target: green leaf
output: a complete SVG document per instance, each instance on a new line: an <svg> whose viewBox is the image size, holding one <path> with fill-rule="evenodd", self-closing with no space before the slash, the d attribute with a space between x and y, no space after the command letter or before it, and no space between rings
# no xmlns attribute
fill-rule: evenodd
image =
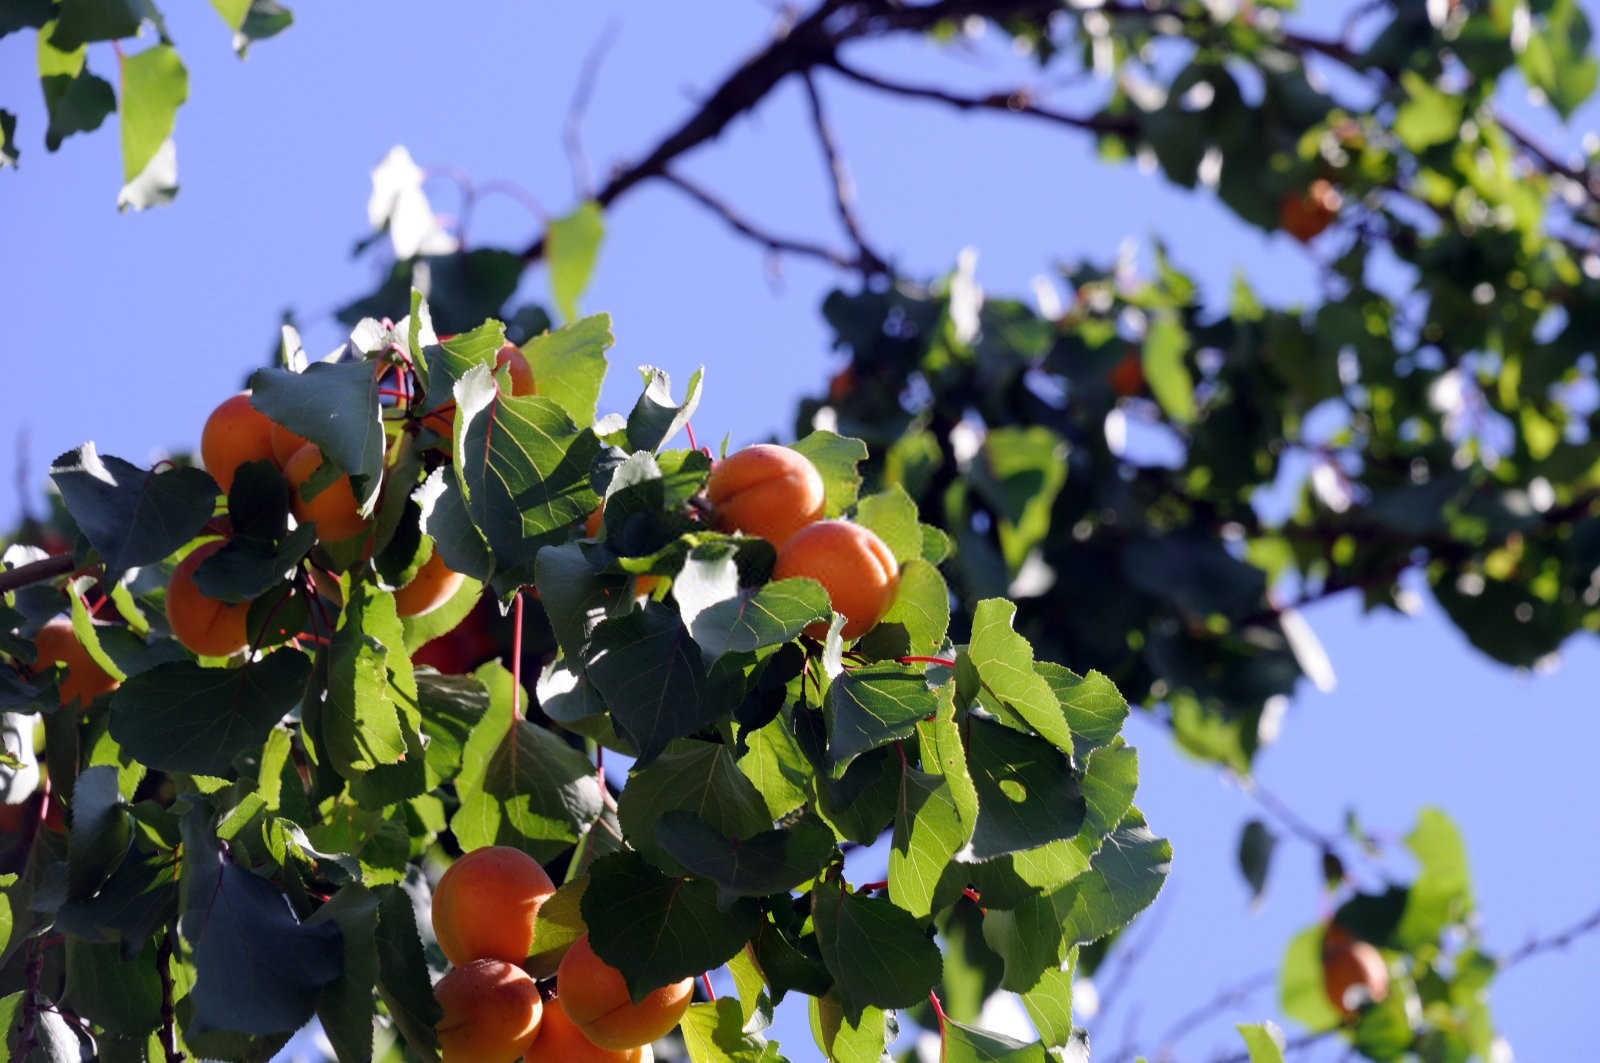
<svg viewBox="0 0 1600 1063"><path fill-rule="evenodd" d="M1073 982L1077 951L1069 949L1069 962L1065 968L1059 967L1046 970L1034 987L1022 995L1022 1004L1044 1044L1053 1047L1067 1047L1073 1040L1072 1014Z"/></svg>
<svg viewBox="0 0 1600 1063"><path fill-rule="evenodd" d="M1248 1025L1240 1024L1235 1027L1245 1041L1251 1063L1283 1063L1283 1035L1277 1026L1270 1022Z"/></svg>
<svg viewBox="0 0 1600 1063"><path fill-rule="evenodd" d="M258 369L250 378L251 405L275 422L317 445L325 459L350 475L354 492L365 514L373 512L382 471L385 442L380 413L377 376L370 361L351 361L334 363L314 362L301 374L275 368Z"/></svg>
<svg viewBox="0 0 1600 1063"><path fill-rule="evenodd" d="M656 452L689 421L700 401L703 369L697 369L690 377L684 401L679 405L672 397L670 376L663 369L642 365L640 372L647 387L626 419L629 450Z"/></svg>
<svg viewBox="0 0 1600 1063"><path fill-rule="evenodd" d="M997 426L986 433L979 461L973 461L966 472L967 480L988 502L999 519L999 536L1005 562L1011 572L1019 569L1029 553L1051 530L1050 514L1056 498L1067 477L1067 445L1054 431L1038 425L1029 427Z"/></svg>
<svg viewBox="0 0 1600 1063"><path fill-rule="evenodd" d="M1174 315L1163 313L1154 319L1146 336L1141 355L1141 366L1148 386L1167 416L1177 423L1186 425L1195 419L1195 408L1192 379L1185 363L1185 356L1189 347L1189 336Z"/></svg>
<svg viewBox="0 0 1600 1063"><path fill-rule="evenodd" d="M603 800L595 770L587 758L548 729L524 719L513 719L511 707L513 685L511 674L497 662L489 662L476 674L487 683L491 702L463 748L463 770L456 783L461 805L451 824L463 846L469 849L495 844L514 844L539 860L550 860L574 844L602 809Z"/></svg>
<svg viewBox="0 0 1600 1063"><path fill-rule="evenodd" d="M71 799L72 815L67 854L67 894L74 899L85 899L92 895L126 858L132 839L132 823L125 803L119 791L117 773L114 767L106 765L88 768L78 776Z"/></svg>
<svg viewBox="0 0 1600 1063"><path fill-rule="evenodd" d="M713 885L697 879L681 879L663 875L636 852L620 852L595 861L590 870L590 882L581 902L582 915L589 929L589 944L600 958L621 972L634 1001L655 989L721 965L742 948L761 922L759 904L743 899L725 911L718 908Z"/></svg>
<svg viewBox="0 0 1600 1063"><path fill-rule="evenodd" d="M900 485L896 484L884 491L859 500L855 521L876 533L890 549L897 561L902 564L921 557L923 542L916 504Z"/></svg>
<svg viewBox="0 0 1600 1063"><path fill-rule="evenodd" d="M588 316L562 328L531 338L521 349L532 370L539 394L558 403L577 426L592 425L595 419L599 398L608 367L606 352L614 343L609 314Z"/></svg>
<svg viewBox="0 0 1600 1063"><path fill-rule="evenodd" d="M1341 1021L1339 1013L1330 1003L1324 985L1322 950L1325 929L1320 923L1295 935L1286 948L1279 970L1279 1002L1284 1015L1314 1031L1335 1028Z"/></svg>
<svg viewBox="0 0 1600 1063"><path fill-rule="evenodd" d="M1040 1042L1028 1043L946 1019L942 1025L942 1063L1050 1063L1050 1057Z"/></svg>
<svg viewBox="0 0 1600 1063"><path fill-rule="evenodd" d="M848 890L840 879L828 884L819 884L813 892L812 914L821 955L835 982L846 1017L857 1022L867 1007L890 1008L909 1007L923 1000L939 978L942 959L938 948L915 917L887 900L861 896Z"/></svg>
<svg viewBox="0 0 1600 1063"><path fill-rule="evenodd" d="M1444 812L1436 808L1424 808L1419 816L1417 825L1404 841L1420 865L1420 872L1411 886L1395 938L1406 948L1413 950L1436 943L1446 927L1464 922L1472 912L1473 904L1465 847L1459 831Z"/></svg>
<svg viewBox="0 0 1600 1063"><path fill-rule="evenodd" d="M807 802L813 770L781 715L758 729L741 735L748 749L737 761L738 768L754 786L765 804L769 822L780 819Z"/></svg>
<svg viewBox="0 0 1600 1063"><path fill-rule="evenodd" d="M559 962L568 948L588 931L581 914L581 901L589 880L586 874L565 883L543 902L536 913L529 955L523 966L537 978L554 976L559 966Z"/></svg>
<svg viewBox="0 0 1600 1063"><path fill-rule="evenodd" d="M1053 902L1062 915L1065 944L1089 944L1126 925L1158 896L1169 872L1172 852L1169 842L1150 833L1138 811L1132 811L1095 854L1089 871L1070 882Z"/></svg>
<svg viewBox="0 0 1600 1063"><path fill-rule="evenodd" d="M140 1035L157 1029L161 1021L162 988L157 969L157 948L154 938L143 940L143 947L130 958L120 944L93 944L69 936L66 945L66 993L78 1015L115 1034Z"/></svg>
<svg viewBox="0 0 1600 1063"><path fill-rule="evenodd" d="M133 36L138 32L142 19L142 5L136 0L62 0L53 33L41 31L41 40L48 36L53 47L66 51L76 49L89 42L114 40Z"/></svg>
<svg viewBox="0 0 1600 1063"><path fill-rule="evenodd" d="M130 183L140 176L173 131L177 109L186 100L188 92L188 74L175 49L165 44L158 44L121 60L122 81L120 117L124 181Z"/></svg>
<svg viewBox="0 0 1600 1063"><path fill-rule="evenodd" d="M327 653L329 676L321 720L322 736L338 774L353 781L382 768L403 762L415 747L419 757L423 754L419 741L414 741L395 696L402 692L391 684L392 668L403 668L410 679L409 662L400 652L392 663L389 646L404 646L393 598L364 581L356 583Z"/></svg>
<svg viewBox="0 0 1600 1063"><path fill-rule="evenodd" d="M300 924L283 894L268 882L237 866L219 852L206 805L197 803L183 816L185 907L181 922L184 937L191 944L197 980L190 994L194 1025L251 1034L269 1034L296 1030L312 1017L320 990L340 976L342 939L336 924Z"/></svg>
<svg viewBox="0 0 1600 1063"><path fill-rule="evenodd" d="M111 697L111 733L126 754L157 770L219 776L227 776L237 755L260 749L274 725L298 704L311 673L311 661L298 650L280 649L240 668L204 668L190 660L168 662L129 678Z"/></svg>
<svg viewBox="0 0 1600 1063"><path fill-rule="evenodd" d="M59 48L51 44L52 29L54 22L45 24L38 34L37 58L38 68L48 119L45 141L48 151L55 152L68 135L98 129L105 117L116 109L115 93L109 83L89 72L85 65L85 47L81 44L68 48Z"/></svg>
<svg viewBox="0 0 1600 1063"><path fill-rule="evenodd" d="M690 741L680 742L647 767L632 774L618 802L618 818L631 845L667 871L677 874L682 869L656 834L663 815L677 811L691 813L725 838L746 838L771 829L774 819L756 789L734 763L732 748L718 743Z"/></svg>
<svg viewBox="0 0 1600 1063"><path fill-rule="evenodd" d="M888 887L891 901L914 916L925 918L932 914L946 867L971 837L974 825L973 818L964 818L946 777L907 767L901 773L900 794L888 864Z"/></svg>
<svg viewBox="0 0 1600 1063"><path fill-rule="evenodd" d="M1101 673L1093 671L1082 677L1057 664L1040 661L1034 663L1034 670L1046 680L1060 704L1072 731L1075 759L1082 763L1092 750L1110 743L1120 732L1129 710L1126 701L1111 682Z"/></svg>
<svg viewBox="0 0 1600 1063"><path fill-rule="evenodd" d="M815 580L797 578L768 582L754 590L742 591L697 611L691 617L685 612L690 631L707 661L714 661L728 652L747 652L791 641L811 622L829 619L832 614L829 595ZM678 595L679 583L674 581L674 595Z"/></svg>
<svg viewBox="0 0 1600 1063"><path fill-rule="evenodd" d="M251 7L251 0L210 0L212 6L223 19L229 29L237 31L242 24Z"/></svg>
<svg viewBox="0 0 1600 1063"><path fill-rule="evenodd" d="M548 225L545 238L546 250L553 299L562 316L569 321L576 320L578 300L589 283L604 233L604 222L601 206L591 200L580 205L573 213L551 221Z"/></svg>
<svg viewBox="0 0 1600 1063"><path fill-rule="evenodd" d="M248 11L243 20L236 28L234 46L238 55L243 58L253 42L273 37L293 23L292 13L274 0L251 0Z"/></svg>
<svg viewBox="0 0 1600 1063"><path fill-rule="evenodd" d="M1436 88L1417 72L1406 70L1401 73L1401 82L1408 98L1396 111L1393 128L1396 135L1412 152L1420 152L1432 146L1457 138L1460 134L1464 100L1460 95Z"/></svg>
<svg viewBox="0 0 1600 1063"><path fill-rule="evenodd" d="M24 28L38 29L46 25L56 12L56 0L13 0L0 9L0 38Z"/></svg>
<svg viewBox="0 0 1600 1063"><path fill-rule="evenodd" d="M937 701L919 667L884 663L846 670L833 680L827 695L829 728L827 752L830 768L837 779L857 756L912 734L919 721L935 712Z"/></svg>
<svg viewBox="0 0 1600 1063"><path fill-rule="evenodd" d="M815 996L809 1001L809 1014L814 1041L830 1061L872 1061L882 1059L889 1044L895 1039L898 1029L893 1013L867 1006L853 1019L847 1015L836 991L827 991L825 995Z"/></svg>
<svg viewBox="0 0 1600 1063"><path fill-rule="evenodd" d="M340 1063L371 1063L373 1055L373 993L378 980L380 961L376 942L379 914L379 896L359 884L351 884L341 888L306 921L306 927L329 925L337 927L343 952L339 975L319 990L315 1011Z"/></svg>
<svg viewBox="0 0 1600 1063"><path fill-rule="evenodd" d="M966 651L984 688L1039 735L1063 752L1072 754L1074 747L1070 726L1049 683L1034 670L1033 651L1027 640L1013 630L1016 603L1001 599L988 599L979 602L973 616L971 641Z"/></svg>
<svg viewBox="0 0 1600 1063"><path fill-rule="evenodd" d="M813 879L836 851L832 832L814 820L802 820L787 829L767 830L744 837L727 837L692 812L670 811L662 815L655 829L656 842L666 853L692 874L711 880L718 888L718 905L729 908L738 898L785 893Z"/></svg>
<svg viewBox="0 0 1600 1063"><path fill-rule="evenodd" d="M972 855L977 861L1039 847L1050 842L1075 837L1084 821L1087 805L1065 755L1038 739L1018 732L999 723L979 718L968 719L968 763L978 798L979 811L972 841Z"/></svg>
<svg viewBox="0 0 1600 1063"><path fill-rule="evenodd" d="M1530 84L1542 90L1565 121L1593 94L1600 71L1600 65L1590 51L1591 33L1587 17L1576 0L1553 0L1549 3L1533 5L1535 9L1544 8L1541 27L1528 36L1526 43L1518 57L1518 65Z"/></svg>
<svg viewBox="0 0 1600 1063"><path fill-rule="evenodd" d="M653 601L624 616L608 619L595 628L583 666L612 713L615 725L638 749L640 767L646 766L664 751L671 740L689 735L710 723L725 711L712 691L700 651L674 610Z"/></svg>
<svg viewBox="0 0 1600 1063"><path fill-rule="evenodd" d="M426 1060L436 1051L435 1026L443 1014L433 993L429 972L417 926L412 900L405 890L397 886L388 886L379 890L378 922L375 937L378 960L377 989L398 1029L416 1052Z"/></svg>
<svg viewBox="0 0 1600 1063"><path fill-rule="evenodd" d="M162 560L194 537L211 516L216 496L215 484L201 469L175 467L159 473L147 471L111 455L100 456L92 441L61 455L52 463L50 475L75 523L103 559L107 580L115 584L131 568Z"/></svg>
<svg viewBox="0 0 1600 1063"><path fill-rule="evenodd" d="M817 468L825 486L825 518L837 517L856 502L862 479L856 467L869 456L866 444L858 439L842 437L830 431L817 430L789 446L809 459Z"/></svg>
<svg viewBox="0 0 1600 1063"><path fill-rule="evenodd" d="M1259 899L1264 890L1272 854L1278 839L1261 819L1250 819L1242 830L1238 850L1238 864L1241 872L1250 888L1252 900Z"/></svg>
<svg viewBox="0 0 1600 1063"><path fill-rule="evenodd" d="M894 599L879 623L857 642L855 649L871 658L884 659L915 655L932 655L942 648L950 620L950 590L936 567L926 560L919 558L905 563L900 570Z"/></svg>
<svg viewBox="0 0 1600 1063"><path fill-rule="evenodd" d="M680 1027L691 1063L787 1063L774 1042L769 1042L758 1033L747 1031L739 1000L723 996L715 1002L691 1005L681 1022Z"/></svg>

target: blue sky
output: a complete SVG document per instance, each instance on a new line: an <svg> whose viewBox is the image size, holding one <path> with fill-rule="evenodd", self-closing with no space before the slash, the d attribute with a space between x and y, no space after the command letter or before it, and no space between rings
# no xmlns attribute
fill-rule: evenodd
<svg viewBox="0 0 1600 1063"><path fill-rule="evenodd" d="M136 216L115 213L120 161L114 128L68 140L58 155L46 156L31 34L0 39L0 103L21 113L22 170L0 174L0 286L10 310L1 361L11 432L27 432L34 492L51 457L89 438L130 461L196 442L206 413L265 356L284 308L296 310L313 353L342 338L328 310L371 286L375 264L348 254L364 231L369 168L402 142L420 163L522 184L554 215L575 202L560 132L578 70L590 46L614 21L619 31L590 106L584 137L596 172L641 153L740 57L766 37L775 14L758 0L718 0L686 19L683 5L476 3L443 16L441 4L299 4L295 27L238 62L208 5L170 5L169 22L190 71L191 92L176 129L182 190L175 206ZM1590 708L1600 657L1591 638L1573 642L1551 675L1515 674L1473 652L1425 595L1417 618L1360 618L1354 600L1337 599L1307 612L1339 675L1333 693L1303 692L1258 768L1262 783L1322 830L1335 831L1348 804L1368 826L1400 836L1427 804L1447 809L1465 833L1488 944L1502 952L1591 911L1600 864L1591 844L1600 788L1590 764L1600 729ZM856 182L868 234L915 276L943 272L964 246L979 248L978 280L992 293L1026 293L1033 277L1080 255L1108 261L1122 241L1162 234L1176 262L1195 273L1215 297L1239 269L1271 300L1304 298L1314 291L1315 263L1297 243L1247 230L1209 199L1094 160L1090 142L994 114L965 118L928 105L876 98L826 76L821 83ZM627 409L637 389L632 364L659 364L681 378L705 364L708 391L694 422L703 440L788 436L796 395L817 388L836 364L815 308L838 277L805 261L787 259L774 286L764 256L673 190L646 186L618 204L584 309L611 312L618 341L604 407ZM1263 905L1253 910L1233 864L1237 833L1256 805L1214 769L1181 757L1158 727L1136 716L1128 731L1142 753L1141 807L1178 852L1167 890L1132 933L1144 956L1091 1026L1098 1055L1134 1045L1148 1050L1173 1020L1227 985L1274 966L1291 934L1322 915L1313 849L1285 840ZM792 84L681 168L779 232L839 237L800 91ZM1495 1016L1523 1060L1563 1059L1600 1032L1592 1002L1600 985L1600 937L1527 963L1494 984ZM861 65L923 81L990 87L1014 83L1016 65L991 47L946 57L909 41L857 52ZM522 245L539 227L524 205L496 196L476 209L472 243ZM1181 1059L1235 1045L1230 1024L1275 1016L1270 990L1180 1042ZM810 1058L807 1033L789 1017L779 1034L795 1060ZM0 499L0 526L19 516L12 459ZM1571 144L1596 121L1591 107L1568 133L1540 124L1552 142ZM448 181L428 186L439 210L456 209ZM95 46L89 66L111 77L109 47ZM526 293L542 298L546 277L535 270Z"/></svg>

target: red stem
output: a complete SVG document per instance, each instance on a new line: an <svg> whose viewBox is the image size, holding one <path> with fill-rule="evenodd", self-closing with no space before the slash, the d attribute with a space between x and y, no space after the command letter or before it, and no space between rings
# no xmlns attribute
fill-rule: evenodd
<svg viewBox="0 0 1600 1063"><path fill-rule="evenodd" d="M941 665L947 667L954 668L957 662L953 659L934 656L907 656L898 658L898 663L907 664L920 663Z"/></svg>
<svg viewBox="0 0 1600 1063"><path fill-rule="evenodd" d="M685 427L691 449L695 450L699 449L690 423L686 420Z"/></svg>
<svg viewBox="0 0 1600 1063"><path fill-rule="evenodd" d="M941 1036L943 1035L947 1018L937 994L932 990L930 990L928 996L933 1009L938 1020Z"/></svg>
<svg viewBox="0 0 1600 1063"><path fill-rule="evenodd" d="M715 1002L717 998L711 982L709 972L704 972L700 977L705 991L709 1000Z"/></svg>
<svg viewBox="0 0 1600 1063"><path fill-rule="evenodd" d="M885 880L864 884L857 889L857 893L873 892L886 889L889 883Z"/></svg>
<svg viewBox="0 0 1600 1063"><path fill-rule="evenodd" d="M513 656L512 667L513 678L512 729L521 717L520 701L521 689L521 673L523 626L523 593L519 590L515 596L514 609L513 643L512 652Z"/></svg>

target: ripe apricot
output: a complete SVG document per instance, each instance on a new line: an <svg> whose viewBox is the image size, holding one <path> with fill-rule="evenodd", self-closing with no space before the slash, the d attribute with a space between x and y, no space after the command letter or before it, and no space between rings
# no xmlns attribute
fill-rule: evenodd
<svg viewBox="0 0 1600 1063"><path fill-rule="evenodd" d="M98 696L115 688L119 684L96 663L74 633L70 620L59 616L46 623L34 637L37 653L33 668L42 671L57 663L65 664L68 670L58 687L59 702L63 707L76 703L86 706Z"/></svg>
<svg viewBox="0 0 1600 1063"><path fill-rule="evenodd" d="M716 464L707 480L706 493L713 506L716 528L726 532L741 531L764 538L780 549L795 532L822 517L826 492L819 472L809 459L791 448L770 444L758 444L747 447Z"/></svg>
<svg viewBox="0 0 1600 1063"><path fill-rule="evenodd" d="M1125 398L1137 396L1144 393L1146 387L1140 352L1136 349L1130 348L1110 371L1108 381L1113 391L1117 396Z"/></svg>
<svg viewBox="0 0 1600 1063"><path fill-rule="evenodd" d="M447 602L459 589L464 579L463 575L448 569L440 554L435 550L410 581L396 591L394 595L398 614L404 618L425 615Z"/></svg>
<svg viewBox="0 0 1600 1063"><path fill-rule="evenodd" d="M273 458L281 469L286 466L295 453L302 448L309 445L309 441L273 421L269 435Z"/></svg>
<svg viewBox="0 0 1600 1063"><path fill-rule="evenodd" d="M443 1063L512 1063L523 1055L541 1026L543 1006L537 984L524 970L510 963L494 959L480 959L451 970L433 988L443 1013L436 1027Z"/></svg>
<svg viewBox="0 0 1600 1063"><path fill-rule="evenodd" d="M452 964L462 965L478 959L491 958L519 964L530 955L535 915L554 890L554 883L537 862L520 850L505 846L488 846L465 854L447 869L433 893L432 922L441 949Z"/></svg>
<svg viewBox="0 0 1600 1063"><path fill-rule="evenodd" d="M203 561L223 547L224 540L213 540L199 546L186 556L174 571L168 585L165 604L168 620L175 637L194 653L211 656L229 656L246 648L248 644L247 620L250 602L230 603L208 597L201 593L194 580L194 573Z"/></svg>
<svg viewBox="0 0 1600 1063"><path fill-rule="evenodd" d="M1353 1015L1365 1004L1382 1002L1387 995L1389 979L1387 967L1379 951L1372 944L1354 938L1341 927L1333 926L1325 934L1322 951L1324 986L1329 1001L1346 1017Z"/></svg>
<svg viewBox="0 0 1600 1063"><path fill-rule="evenodd" d="M323 462L321 451L315 444L308 444L293 454L283 470L286 478L295 491L293 509L299 522L315 522L319 539L328 542L336 542L352 538L365 532L371 523L361 515L348 475L341 476L311 497L304 497L300 488L310 479Z"/></svg>
<svg viewBox="0 0 1600 1063"><path fill-rule="evenodd" d="M797 531L779 551L772 576L773 580L806 576L819 582L828 592L833 610L847 617L841 635L848 643L872 628L889 608L897 591L898 565L888 546L867 527L841 520L817 521ZM805 633L819 639L826 636L828 625L819 621L807 627Z"/></svg>
<svg viewBox="0 0 1600 1063"><path fill-rule="evenodd" d="M496 371L506 366L511 382L511 395L516 396L537 395L537 388L532 369L526 358L515 344L506 342L497 353L494 367ZM431 414L423 418L422 424L448 440L452 439L455 411L453 406L448 410Z"/></svg>
<svg viewBox="0 0 1600 1063"><path fill-rule="evenodd" d="M1307 243L1326 229L1335 218L1342 205L1342 197L1330 181L1320 178L1313 181L1303 195L1287 195L1279 205L1279 226L1302 243Z"/></svg>
<svg viewBox="0 0 1600 1063"><path fill-rule="evenodd" d="M201 454L204 465L225 493L229 490L238 467L246 462L258 460L274 461L271 439L272 422L250 403L248 390L232 396L219 405L210 415L204 425L201 438Z"/></svg>
<svg viewBox="0 0 1600 1063"><path fill-rule="evenodd" d="M653 1063L653 1052L649 1044L622 1050L611 1050L595 1045L565 1013L560 996L546 1002L538 1034L524 1056L524 1063Z"/></svg>
<svg viewBox="0 0 1600 1063"><path fill-rule="evenodd" d="M636 1004L632 1001L621 973L598 957L589 945L588 935L584 935L571 944L557 971L557 996L562 1000L565 1014L592 1043L602 1048L624 1050L653 1042L673 1029L689 1007L693 990L692 978L655 989Z"/></svg>

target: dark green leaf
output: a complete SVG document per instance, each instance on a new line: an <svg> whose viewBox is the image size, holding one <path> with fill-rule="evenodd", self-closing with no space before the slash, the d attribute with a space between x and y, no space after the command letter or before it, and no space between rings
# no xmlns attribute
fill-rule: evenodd
<svg viewBox="0 0 1600 1063"><path fill-rule="evenodd" d="M651 367L642 367L641 372L647 387L630 413L627 422L627 436L631 450L657 451L690 420L700 400L702 371L697 369L690 377L684 401L680 405L672 398L670 377L665 371Z"/></svg>
<svg viewBox="0 0 1600 1063"><path fill-rule="evenodd" d="M132 839L132 823L119 789L116 769L108 765L89 767L78 776L71 799L72 819L68 842L68 896L75 900L90 897L125 859Z"/></svg>
<svg viewBox="0 0 1600 1063"><path fill-rule="evenodd" d="M128 958L120 944L91 944L69 936L66 949L67 984L66 993L78 1015L115 1034L138 1035L155 1030L161 1023L162 986L157 969L157 947L154 939L144 939L141 950Z"/></svg>
<svg viewBox="0 0 1600 1063"><path fill-rule="evenodd" d="M320 988L316 1008L318 1018L341 1063L371 1063L373 1047L372 998L379 974L379 955L376 942L379 914L379 897L358 883L343 887L304 924L306 928L328 926L337 927L343 950L342 963L338 977Z"/></svg>
<svg viewBox="0 0 1600 1063"><path fill-rule="evenodd" d="M442 1013L432 990L429 972L417 928L415 913L410 896L400 887L390 886L379 890L378 920L375 938L378 958L377 989L396 1025L413 1049L425 1058L436 1049L435 1027Z"/></svg>
<svg viewBox="0 0 1600 1063"><path fill-rule="evenodd" d="M63 51L71 51L89 42L114 40L132 36L137 32L142 21L141 6L138 0L62 0L53 33L48 35L52 46Z"/></svg>
<svg viewBox="0 0 1600 1063"><path fill-rule="evenodd" d="M809 623L830 618L831 608L827 592L812 579L788 579L767 583L752 591L738 591L733 595L686 616L692 636L699 645L706 660L713 661L728 652L748 652L793 640ZM675 580L673 593L678 594L678 584Z"/></svg>
<svg viewBox="0 0 1600 1063"><path fill-rule="evenodd" d="M173 468L157 473L142 469L111 455L100 456L92 442L59 456L52 465L51 476L76 524L103 559L107 580L118 583L128 569L159 561L192 539L211 516L217 488L206 473L194 468Z"/></svg>
<svg viewBox="0 0 1600 1063"><path fill-rule="evenodd" d="M365 360L333 363L313 362L301 374L275 368L259 369L250 377L251 405L275 422L317 445L324 458L351 476L352 487L363 513L370 514L375 504L383 462L385 442L380 415L377 376L374 363Z"/></svg>
<svg viewBox="0 0 1600 1063"><path fill-rule="evenodd" d="M812 880L836 851L832 832L813 820L803 820L786 829L764 831L744 837L727 837L692 812L670 811L661 816L655 830L656 843L689 872L710 880L718 887L718 903L724 907L730 906L739 898L784 893Z"/></svg>
<svg viewBox="0 0 1600 1063"><path fill-rule="evenodd" d="M846 670L835 678L829 689L827 700L829 715L828 764L837 778L858 755L911 735L919 721L935 712L937 705L936 699L919 667L885 663Z"/></svg>
<svg viewBox="0 0 1600 1063"><path fill-rule="evenodd" d="M1010 1037L982 1030L947 1019L942 1025L942 1063L1049 1063L1050 1058L1041 1042L1022 1042Z"/></svg>
<svg viewBox="0 0 1600 1063"><path fill-rule="evenodd" d="M618 816L631 845L671 873L682 871L656 833L663 814L676 811L691 813L726 838L745 838L771 829L775 817L769 813L760 795L736 765L730 747L711 742L680 741L649 766L633 773L618 802Z"/></svg>
<svg viewBox="0 0 1600 1063"><path fill-rule="evenodd" d="M989 599L978 603L973 616L971 641L967 651L983 687L1036 733L1062 751L1071 754L1074 748L1070 726L1060 704L1049 683L1034 670L1033 651L1027 640L1012 629L1016 604L1002 599Z"/></svg>
<svg viewBox="0 0 1600 1063"><path fill-rule="evenodd" d="M650 601L626 616L608 619L595 628L585 659L585 670L611 710L616 726L638 749L640 766L646 766L663 752L671 740L692 734L725 712L713 694L700 651L674 610Z"/></svg>
<svg viewBox="0 0 1600 1063"><path fill-rule="evenodd" d="M893 1008L908 1007L923 1000L940 977L941 952L916 918L887 900L860 896L846 889L841 880L819 885L813 893L812 913L822 957L835 980L846 1016L859 1018L866 1007Z"/></svg>
<svg viewBox="0 0 1600 1063"><path fill-rule="evenodd" d="M972 841L972 855L979 860L1034 848L1075 836L1083 824L1087 804L1073 776L1066 756L1041 740L988 720L972 717L968 722L968 762L980 807Z"/></svg>
<svg viewBox="0 0 1600 1063"><path fill-rule="evenodd" d="M84 47L56 48L50 42L51 30L55 23L47 23L38 34L38 67L48 118L45 140L48 151L56 151L68 135L98 129L105 117L116 109L115 93L109 83L89 72L85 65Z"/></svg>
<svg viewBox="0 0 1600 1063"><path fill-rule="evenodd" d="M1258 899L1264 890L1272 854L1278 839L1261 819L1250 819L1242 830L1238 850L1238 862L1241 872L1250 888L1252 899Z"/></svg>

